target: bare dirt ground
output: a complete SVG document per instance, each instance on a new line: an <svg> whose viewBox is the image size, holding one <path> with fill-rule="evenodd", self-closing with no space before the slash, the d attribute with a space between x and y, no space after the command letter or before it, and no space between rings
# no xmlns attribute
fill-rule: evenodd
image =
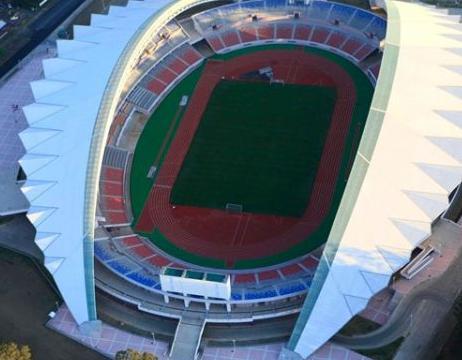
<svg viewBox="0 0 462 360"><path fill-rule="evenodd" d="M56 303L59 298L31 260L6 250L0 248L0 342L14 341L20 344L30 345L34 360L71 360L76 359L95 360L106 359L103 356L65 337L50 330L44 326L48 313L56 308Z"/></svg>

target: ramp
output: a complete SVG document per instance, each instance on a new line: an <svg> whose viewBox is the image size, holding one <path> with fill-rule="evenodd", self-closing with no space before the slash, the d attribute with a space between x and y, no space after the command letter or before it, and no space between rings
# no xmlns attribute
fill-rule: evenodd
<svg viewBox="0 0 462 360"><path fill-rule="evenodd" d="M205 325L205 320L203 314L198 314L196 315L186 315L182 317L178 324L170 353L170 360L191 360L196 359L197 352Z"/></svg>

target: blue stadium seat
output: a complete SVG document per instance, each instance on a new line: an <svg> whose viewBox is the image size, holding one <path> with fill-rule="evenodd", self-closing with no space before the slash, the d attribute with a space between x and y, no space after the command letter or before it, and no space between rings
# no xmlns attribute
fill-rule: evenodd
<svg viewBox="0 0 462 360"><path fill-rule="evenodd" d="M158 284L157 283L153 278L149 277L140 271L136 272L132 272L125 276L145 286L149 287L153 287Z"/></svg>
<svg viewBox="0 0 462 360"><path fill-rule="evenodd" d="M273 289L269 289L259 292L253 292L245 293L245 299L248 300L264 299L274 297L278 296L277 295L276 291Z"/></svg>
<svg viewBox="0 0 462 360"><path fill-rule="evenodd" d="M326 19L328 15L330 9L333 5L332 3L325 1L315 1L311 3L308 14L310 18L319 19Z"/></svg>
<svg viewBox="0 0 462 360"><path fill-rule="evenodd" d="M124 258L118 258L120 259L112 260L106 263L107 265L117 272L121 273L123 275L136 270L139 270L139 266L134 263L128 259Z"/></svg>
<svg viewBox="0 0 462 360"><path fill-rule="evenodd" d="M265 3L267 8L274 8L281 7L285 7L287 2L286 0L266 0Z"/></svg>
<svg viewBox="0 0 462 360"><path fill-rule="evenodd" d="M295 284L290 284L286 286L279 288L279 291L280 295L286 295L288 294L300 292L306 290L306 288L304 284L300 283L293 283Z"/></svg>
<svg viewBox="0 0 462 360"><path fill-rule="evenodd" d="M385 38L386 32L386 22L383 18L377 17L376 17L366 30L375 34L381 40Z"/></svg>
<svg viewBox="0 0 462 360"><path fill-rule="evenodd" d="M105 262L120 256L121 255L115 252L110 248L110 244L108 240L101 240L99 241L95 241L94 244L94 252L96 257L101 261Z"/></svg>
<svg viewBox="0 0 462 360"><path fill-rule="evenodd" d="M353 27L361 31L365 30L365 28L371 21L373 17L376 17L374 15L368 12L361 10L358 9L355 14L353 18L351 20L349 24L349 26Z"/></svg>
<svg viewBox="0 0 462 360"><path fill-rule="evenodd" d="M242 300L242 295L238 293L231 293L231 299L237 301Z"/></svg>
<svg viewBox="0 0 462 360"><path fill-rule="evenodd" d="M339 4L335 4L332 9L330 13L329 18L332 22L334 20L338 20L342 23L348 23L351 17L356 10L356 8Z"/></svg>

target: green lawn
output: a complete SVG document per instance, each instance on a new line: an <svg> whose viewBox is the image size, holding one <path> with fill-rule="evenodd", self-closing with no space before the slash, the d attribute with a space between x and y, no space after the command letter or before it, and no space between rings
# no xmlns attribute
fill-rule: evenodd
<svg viewBox="0 0 462 360"><path fill-rule="evenodd" d="M318 166L336 98L336 89L327 87L286 84L287 85L223 80L218 83L213 92L190 147L172 191L171 203L175 204L224 209L227 203L242 204L244 212L299 217L303 214L307 205Z"/></svg>

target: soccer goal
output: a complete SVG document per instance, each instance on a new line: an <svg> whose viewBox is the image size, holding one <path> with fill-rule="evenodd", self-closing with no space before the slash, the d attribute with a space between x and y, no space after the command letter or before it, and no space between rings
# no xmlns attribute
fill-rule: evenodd
<svg viewBox="0 0 462 360"><path fill-rule="evenodd" d="M228 213L242 213L243 209L243 208L242 204L228 203L227 203L225 208Z"/></svg>

